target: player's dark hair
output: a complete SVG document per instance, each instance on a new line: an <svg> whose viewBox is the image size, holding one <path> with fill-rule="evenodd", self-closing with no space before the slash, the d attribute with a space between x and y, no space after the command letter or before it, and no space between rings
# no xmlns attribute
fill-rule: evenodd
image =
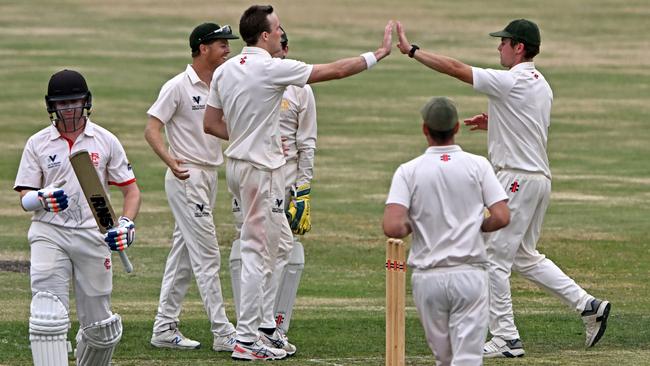
<svg viewBox="0 0 650 366"><path fill-rule="evenodd" d="M268 15L273 13L273 7L270 5L253 5L246 10L240 18L239 31L241 37L248 47L256 44L260 36L264 32L271 32L270 23L268 19Z"/></svg>
<svg viewBox="0 0 650 366"><path fill-rule="evenodd" d="M517 40L511 38L510 43L511 47L515 47L518 43L520 43L524 44L524 49L525 53L524 58L528 60L532 60L535 56L539 54L540 49L540 45L532 45L517 41Z"/></svg>
<svg viewBox="0 0 650 366"><path fill-rule="evenodd" d="M444 131L437 131L433 130L427 126L427 129L431 138L438 144L442 144L447 143L453 138L454 134L454 127L450 130Z"/></svg>
<svg viewBox="0 0 650 366"><path fill-rule="evenodd" d="M191 51L191 56L194 58L200 56L201 52L200 51L200 46L199 44L199 48L196 49ZM202 44L207 45L209 45L215 42L224 39L218 39L218 38L216 39L208 40L204 42L200 43Z"/></svg>

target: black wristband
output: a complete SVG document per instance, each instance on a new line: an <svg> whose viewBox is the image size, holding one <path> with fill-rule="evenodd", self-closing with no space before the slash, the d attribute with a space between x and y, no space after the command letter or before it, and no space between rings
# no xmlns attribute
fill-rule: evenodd
<svg viewBox="0 0 650 366"><path fill-rule="evenodd" d="M412 58L413 58L415 53L420 47L415 44L410 45L412 46L408 54L409 57Z"/></svg>

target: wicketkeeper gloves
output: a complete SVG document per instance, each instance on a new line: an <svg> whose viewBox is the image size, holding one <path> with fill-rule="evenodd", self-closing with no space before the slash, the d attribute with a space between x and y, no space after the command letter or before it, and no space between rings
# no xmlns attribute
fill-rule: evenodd
<svg viewBox="0 0 650 366"><path fill-rule="evenodd" d="M294 191L292 191L292 198L287 211L286 215L293 233L296 234L301 235L307 232L311 229L310 208L310 186L308 183L300 186Z"/></svg>
<svg viewBox="0 0 650 366"><path fill-rule="evenodd" d="M118 220L119 225L109 230L106 234L104 239L112 251L123 251L129 247L133 242L135 238L135 224L128 218L123 216Z"/></svg>

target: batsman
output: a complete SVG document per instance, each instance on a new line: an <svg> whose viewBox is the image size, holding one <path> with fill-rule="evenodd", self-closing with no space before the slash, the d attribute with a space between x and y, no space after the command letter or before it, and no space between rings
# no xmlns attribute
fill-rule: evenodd
<svg viewBox="0 0 650 366"><path fill-rule="evenodd" d="M52 125L29 137L22 155L14 187L19 192L22 209L34 213L28 235L31 265L30 274L32 297L29 322L29 333L34 366L55 366L68 365L68 352L71 348L66 336L70 326L69 309L69 292L72 281L74 285L79 328L76 338L76 365L109 366L115 348L122 337L122 324L120 316L111 312L112 272L111 251L123 251L133 243L135 230L134 220L140 208L140 194L133 171L121 144L111 132L90 121L92 98L85 79L80 73L70 70L63 70L52 75L45 98ZM87 150L105 191L108 185L118 186L124 197L123 213L117 224L105 234L101 234L69 160L69 156L80 150Z"/></svg>
<svg viewBox="0 0 650 366"><path fill-rule="evenodd" d="M289 85L284 92L280 108L280 131L286 152L286 163L282 168L286 177L285 198L285 212L294 235L281 235L276 265L270 285L265 289L263 311L263 318L260 328L271 331L277 328L283 335L288 332L301 274L304 267L304 249L298 235L303 235L311 229L310 196L317 136L317 118L314 94L309 84L302 87ZM240 299L241 257L239 238L233 242L230 260L231 275L236 308L238 312ZM284 59L289 51L287 32L283 28L281 39L282 50L272 56ZM233 211L238 232L242 224L242 220L238 202L233 198Z"/></svg>

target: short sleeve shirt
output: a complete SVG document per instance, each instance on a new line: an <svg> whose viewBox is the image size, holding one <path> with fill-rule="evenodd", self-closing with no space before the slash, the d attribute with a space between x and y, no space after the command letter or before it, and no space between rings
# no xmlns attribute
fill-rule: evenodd
<svg viewBox="0 0 650 366"><path fill-rule="evenodd" d="M55 126L50 126L38 132L29 138L24 149L15 182L14 189L18 191L25 189L39 189L65 182L62 187L68 196L68 208L58 213L54 213L43 210L35 210L31 220L72 228L93 228L97 226L69 160L69 156L80 150L87 150L95 167L106 192L108 192L108 185L124 186L136 182L135 176L122 145L112 133L88 120L84 131L71 146L70 141L61 136Z"/></svg>
<svg viewBox="0 0 650 366"><path fill-rule="evenodd" d="M148 111L147 114L156 118L164 124L167 138L169 143L169 150L171 155L190 163L209 166L220 166L223 162L223 156L221 148L221 139L203 132L203 119L209 91L209 87L200 79L191 65L187 65L186 70L165 83L161 89L158 98Z"/></svg>
<svg viewBox="0 0 650 366"><path fill-rule="evenodd" d="M256 47L244 47L242 53L228 60L215 71L211 84L208 105L223 110L229 136L230 144L224 153L229 158L247 161L260 169L273 170L285 164L279 128L279 116L283 92L288 85L304 86L311 74L312 66L295 60L274 58L264 49Z"/></svg>
<svg viewBox="0 0 650 366"><path fill-rule="evenodd" d="M429 147L424 154L400 166L394 175L386 204L398 204L407 208L412 230L412 245L407 262L410 267L423 270L438 267L447 267L465 264L486 264L487 260L484 242L480 230L484 217L484 208L507 199L507 195L497 179L489 162L483 157L463 152L458 145L437 147Z"/></svg>
<svg viewBox="0 0 650 366"><path fill-rule="evenodd" d="M534 173L543 174L550 178L551 174L547 154L547 142L553 96L552 90L542 74L537 70L532 62L525 62L516 65L509 70L499 70L472 68L474 89L487 95L489 99L488 108L489 121L488 126L488 150L489 160L496 169L514 169Z"/></svg>

